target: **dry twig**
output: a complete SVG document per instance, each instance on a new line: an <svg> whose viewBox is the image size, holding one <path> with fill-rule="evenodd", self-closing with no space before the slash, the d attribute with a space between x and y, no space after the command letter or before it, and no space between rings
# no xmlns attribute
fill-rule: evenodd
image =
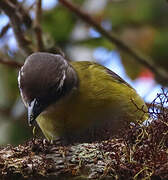
<svg viewBox="0 0 168 180"><path fill-rule="evenodd" d="M10 27L10 24L9 23L3 27L0 33L0 38L1 38L6 34Z"/></svg>
<svg viewBox="0 0 168 180"><path fill-rule="evenodd" d="M0 9L9 17L11 26L12 26L15 36L19 46L20 46L20 48L25 55L28 55L32 53L33 52L31 48L30 47L30 41L25 38L23 28L21 27L22 23L21 19L20 18L17 13L17 8L10 3L10 2L3 0L1 0L0 3Z"/></svg>
<svg viewBox="0 0 168 180"><path fill-rule="evenodd" d="M21 68L22 64L18 62L11 60L12 61L1 59L0 57L0 64L3 64L9 66L7 67L18 68L18 69Z"/></svg>
<svg viewBox="0 0 168 180"><path fill-rule="evenodd" d="M34 27L37 43L37 51L42 51L44 47L43 45L42 36L42 31L40 23L41 23L42 7L42 0L36 0L36 12L35 23Z"/></svg>

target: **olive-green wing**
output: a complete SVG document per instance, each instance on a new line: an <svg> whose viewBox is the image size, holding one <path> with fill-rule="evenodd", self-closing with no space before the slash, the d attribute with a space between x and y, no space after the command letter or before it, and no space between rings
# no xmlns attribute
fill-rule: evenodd
<svg viewBox="0 0 168 180"><path fill-rule="evenodd" d="M131 86L118 75L116 73L105 67L106 72L110 75L115 79L119 81L121 83L125 84L131 88L133 88Z"/></svg>
<svg viewBox="0 0 168 180"><path fill-rule="evenodd" d="M79 62L74 61L76 62L71 62L71 64L77 68L78 68L82 70L87 70L89 68L93 69L99 67L100 70L104 70L104 72L111 76L113 79L114 77L114 80L124 84L131 88L132 88L131 86L118 75L114 72L107 68L97 63L89 61L77 61Z"/></svg>

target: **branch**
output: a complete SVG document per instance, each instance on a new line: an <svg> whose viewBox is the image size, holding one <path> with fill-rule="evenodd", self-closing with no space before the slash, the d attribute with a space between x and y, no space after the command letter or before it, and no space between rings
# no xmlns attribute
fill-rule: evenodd
<svg viewBox="0 0 168 180"><path fill-rule="evenodd" d="M10 27L10 24L9 23L3 27L0 33L0 38L1 38L6 34Z"/></svg>
<svg viewBox="0 0 168 180"><path fill-rule="evenodd" d="M48 142L41 139L35 139L28 141L24 144L16 147L8 146L0 148L0 179L24 179L39 180L44 179L46 180L57 179L64 180L62 179L72 180L83 179L81 180L94 179L137 179L133 177L137 177L140 179L156 177L160 179L167 179L168 177L167 173L168 168L166 152L166 149L162 148L153 149L147 140L144 144L144 139L147 135L146 132L141 129L135 129L132 133L128 135L132 143L136 135L139 138L138 143L134 144L127 142L122 138L115 138L113 139L95 143L87 143L64 146L58 144L51 144ZM144 170L144 168L148 169L149 171Z"/></svg>
<svg viewBox="0 0 168 180"><path fill-rule="evenodd" d="M5 106L5 108L0 106L0 114L1 116L5 116L9 117L11 114L11 109L10 108L6 108Z"/></svg>
<svg viewBox="0 0 168 180"><path fill-rule="evenodd" d="M32 24L32 20L31 17L30 17L28 12L31 10L32 6L30 6L26 11L23 7L23 3L24 5L25 0L23 1L19 4L16 4L17 8L16 7L17 12L21 13L19 15L22 22L23 23L24 23L27 28L30 29Z"/></svg>
<svg viewBox="0 0 168 180"><path fill-rule="evenodd" d="M33 52L31 48L29 47L30 43L30 41L25 38L23 29L21 27L22 24L21 19L20 19L14 6L13 7L11 3L10 5L10 2L3 0L1 0L0 3L0 9L9 17L10 21L12 27L17 41L20 48L26 56L27 55L28 55L32 53Z"/></svg>
<svg viewBox="0 0 168 180"><path fill-rule="evenodd" d="M78 7L79 6L74 5L70 2L66 0L59 0L60 4L61 3L71 11L74 13L84 21L89 24L93 27L100 33L108 40L112 43L114 43L118 48L119 49L126 52L127 53L140 63L145 66L149 68L155 75L157 80L161 81L159 82L166 84L164 83L168 81L168 75L166 71L154 63L150 57L147 57L138 52L134 49L118 38L116 34L107 31L97 22L89 15Z"/></svg>
<svg viewBox="0 0 168 180"><path fill-rule="evenodd" d="M24 7L24 4L26 0L21 1L23 2L18 3L17 0L8 0L15 9L16 10L19 17L23 24L28 28L30 28L32 24L32 20L28 13L31 7L31 5L29 9L28 7L28 10L26 10L22 7Z"/></svg>
<svg viewBox="0 0 168 180"><path fill-rule="evenodd" d="M6 60L4 60L0 58L0 64L3 64L9 67L16 68L20 69L22 65L21 63L11 60L12 61Z"/></svg>
<svg viewBox="0 0 168 180"><path fill-rule="evenodd" d="M37 42L37 51L42 51L44 48L42 38L42 31L40 23L41 22L42 8L42 0L36 0L36 11L35 24L34 28Z"/></svg>
<svg viewBox="0 0 168 180"><path fill-rule="evenodd" d="M86 144L88 143L72 145L65 147L58 145L49 143L40 139L34 139L36 140L29 141L24 144L17 147L8 146L0 149L0 179L15 179L17 175L22 179L25 177L32 180L41 179L66 179L73 180L81 176L83 180L92 178L97 177L102 177L105 170L105 166L109 164L109 160L107 157L105 158L99 147L100 144L96 143ZM117 144L115 145L115 149L120 146L123 148L124 146L123 142L119 140L116 140ZM112 143L114 147L114 142L112 142Z"/></svg>

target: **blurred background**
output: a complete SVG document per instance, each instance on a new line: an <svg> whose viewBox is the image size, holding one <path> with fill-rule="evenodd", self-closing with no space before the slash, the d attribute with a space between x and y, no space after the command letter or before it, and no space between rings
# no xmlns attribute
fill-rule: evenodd
<svg viewBox="0 0 168 180"><path fill-rule="evenodd" d="M17 81L17 76L20 65L23 64L25 59L29 52L25 53L22 47L25 45L25 50L29 45L34 52L40 50L38 46L38 32L39 28L43 43L43 50L56 53L62 50L69 59L76 61L88 60L97 62L111 69L132 85L148 104L152 101L163 85L167 87L167 82L160 81L151 70L141 64L127 53L122 51L119 51L115 44L106 39L98 32L56 0L42 0L42 12L38 15L37 5L41 1L29 0L1 0L0 5L0 144L19 144L32 137L32 129L28 127L26 111L20 97ZM151 58L156 68L160 68L167 71L168 67L168 2L164 0L78 0L72 0L71 2L79 6L84 11L90 15L106 30L114 33L124 42L134 49L138 51L146 56ZM10 10L5 7L9 6L15 9L14 14L20 19L16 23L16 30L19 26L23 35L27 40L27 47L24 41L20 47L14 29L14 25L11 21L11 16L6 12ZM5 2L6 6L2 3Z"/></svg>

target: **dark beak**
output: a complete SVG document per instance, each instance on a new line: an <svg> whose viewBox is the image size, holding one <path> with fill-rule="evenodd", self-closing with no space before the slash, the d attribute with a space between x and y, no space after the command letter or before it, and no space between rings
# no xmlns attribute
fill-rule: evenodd
<svg viewBox="0 0 168 180"><path fill-rule="evenodd" d="M33 102L32 100L28 107L28 122L29 126L31 126L35 124L35 121L38 116L43 110L44 109L42 105L40 104L41 103L36 100L38 99L34 99Z"/></svg>
<svg viewBox="0 0 168 180"><path fill-rule="evenodd" d="M35 115L35 111L34 113L36 100L35 98L29 105L28 108L28 122L29 126L32 126L34 123L36 118Z"/></svg>
<svg viewBox="0 0 168 180"><path fill-rule="evenodd" d="M43 101L39 99L35 99L37 98L33 99L33 102L32 100L28 107L28 120L29 126L30 126L34 125L36 121L35 121L39 114L47 107L49 103L47 101Z"/></svg>

